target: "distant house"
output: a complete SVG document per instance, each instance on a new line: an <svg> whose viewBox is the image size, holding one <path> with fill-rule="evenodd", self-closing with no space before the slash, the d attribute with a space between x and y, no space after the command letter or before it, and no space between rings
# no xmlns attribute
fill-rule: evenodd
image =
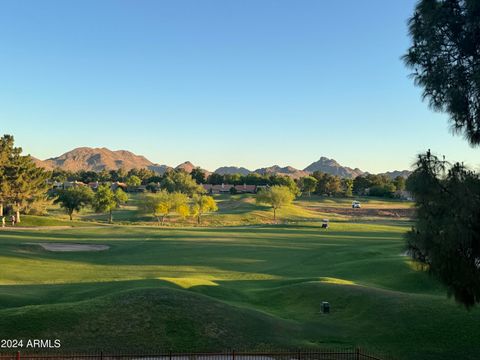
<svg viewBox="0 0 480 360"><path fill-rule="evenodd" d="M48 182L51 184L53 189L63 189L64 187L64 183L62 182L55 181L51 182Z"/></svg>
<svg viewBox="0 0 480 360"><path fill-rule="evenodd" d="M216 193L230 193L231 189L235 186L234 185L226 184L223 184L219 185L214 185L213 188L213 192Z"/></svg>
<svg viewBox="0 0 480 360"><path fill-rule="evenodd" d="M242 185L235 185L235 189L237 193L256 193L257 191L257 186L255 185L250 185L244 184Z"/></svg>
<svg viewBox="0 0 480 360"><path fill-rule="evenodd" d="M226 184L217 185L207 184L202 184L202 186L207 193L211 194L215 194L230 193L231 189L235 186L234 185Z"/></svg>
<svg viewBox="0 0 480 360"><path fill-rule="evenodd" d="M97 189L99 186L100 185L98 181L94 182L89 182L87 185L93 190L97 190Z"/></svg>
<svg viewBox="0 0 480 360"><path fill-rule="evenodd" d="M66 189L74 187L83 186L84 186L88 185L80 181L66 181L64 182L63 183L63 189Z"/></svg>
<svg viewBox="0 0 480 360"><path fill-rule="evenodd" d="M218 185L206 184L202 184L202 186L207 193L212 194L220 194L231 193L233 188L234 190L235 188L236 193L256 193L257 189L257 185L245 185L247 184L240 185L224 184Z"/></svg>
<svg viewBox="0 0 480 360"><path fill-rule="evenodd" d="M126 191L127 191L128 187L125 183L117 181L111 185L111 190L115 191L116 190L120 188L121 190Z"/></svg>

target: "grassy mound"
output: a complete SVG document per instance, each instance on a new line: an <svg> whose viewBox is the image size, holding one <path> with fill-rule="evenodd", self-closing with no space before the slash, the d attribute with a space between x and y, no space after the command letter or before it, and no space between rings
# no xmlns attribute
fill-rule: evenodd
<svg viewBox="0 0 480 360"><path fill-rule="evenodd" d="M275 318L258 311L238 307L198 294L182 290L161 287L156 288L128 290L87 300L72 302L36 305L1 310L2 329L10 329L8 335L12 338L22 338L26 333L35 338L61 338L64 347L73 350L78 349L84 351L99 349L106 351L118 351L122 349L142 352L160 349L178 351L197 350L222 350L232 348L255 348L263 346L287 344L294 345L296 325L292 322Z"/></svg>

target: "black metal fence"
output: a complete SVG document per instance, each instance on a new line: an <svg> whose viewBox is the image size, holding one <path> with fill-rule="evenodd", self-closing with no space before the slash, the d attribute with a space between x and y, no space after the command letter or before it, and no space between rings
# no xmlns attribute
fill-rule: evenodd
<svg viewBox="0 0 480 360"><path fill-rule="evenodd" d="M371 353L359 348L349 349L336 349L289 351L256 351L252 352L244 351L212 352L164 352L140 354L115 354L98 352L94 354L70 353L55 353L45 354L16 352L0 354L0 360L394 360L390 357L382 356Z"/></svg>

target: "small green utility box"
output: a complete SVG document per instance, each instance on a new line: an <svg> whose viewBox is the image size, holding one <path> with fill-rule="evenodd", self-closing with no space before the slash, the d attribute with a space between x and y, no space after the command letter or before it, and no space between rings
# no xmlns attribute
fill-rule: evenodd
<svg viewBox="0 0 480 360"><path fill-rule="evenodd" d="M322 302L321 307L321 312L325 314L331 313L330 312L330 306L329 302L324 302L326 301Z"/></svg>

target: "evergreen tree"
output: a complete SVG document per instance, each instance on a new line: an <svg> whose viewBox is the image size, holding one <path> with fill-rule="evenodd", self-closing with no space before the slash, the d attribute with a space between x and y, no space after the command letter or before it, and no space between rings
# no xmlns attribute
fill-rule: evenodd
<svg viewBox="0 0 480 360"><path fill-rule="evenodd" d="M417 5L414 14L409 22L409 29L412 40L412 44L404 58L407 65L413 69L413 76L415 83L423 88L423 97L428 100L431 107L438 111L443 111L449 114L453 130L464 135L471 145L480 145L480 0L420 0Z"/></svg>
<svg viewBox="0 0 480 360"><path fill-rule="evenodd" d="M469 308L480 301L480 179L478 174L467 169L460 163L450 166L428 152L426 155L420 155L417 164L417 168L407 180L407 189L414 195L416 202L416 224L408 234L407 239L407 248L412 257L423 264L448 287L450 293L454 295L455 299Z"/></svg>
<svg viewBox="0 0 480 360"><path fill-rule="evenodd" d="M11 156L12 158L13 153L20 150L14 148L14 140L12 136L8 135L4 135L0 140L0 217L4 216L4 205L6 204L9 191L9 183L7 180L5 171L6 167L9 163Z"/></svg>
<svg viewBox="0 0 480 360"><path fill-rule="evenodd" d="M50 174L43 169L37 167L29 155L25 156L21 155L22 149L18 147L14 147L14 139L11 135L6 135L0 139L0 197L2 212L3 214L3 204L7 203L12 206L16 214L16 222L21 223L21 213L34 203L45 199L48 188L47 180Z"/></svg>
<svg viewBox="0 0 480 360"><path fill-rule="evenodd" d="M414 258L427 264L431 272L438 276L454 295L456 299L468 307L480 301L480 260L479 251L480 225L479 208L480 208L478 175L467 170L463 165L457 164L447 170L444 162L428 153L420 156L415 172L407 179L407 188L414 195L416 202L416 226L408 235L408 246ZM412 44L404 58L407 65L413 69L413 76L415 83L423 88L423 95L433 109L447 113L454 131L463 134L471 145L480 145L480 0L420 0L409 23Z"/></svg>

